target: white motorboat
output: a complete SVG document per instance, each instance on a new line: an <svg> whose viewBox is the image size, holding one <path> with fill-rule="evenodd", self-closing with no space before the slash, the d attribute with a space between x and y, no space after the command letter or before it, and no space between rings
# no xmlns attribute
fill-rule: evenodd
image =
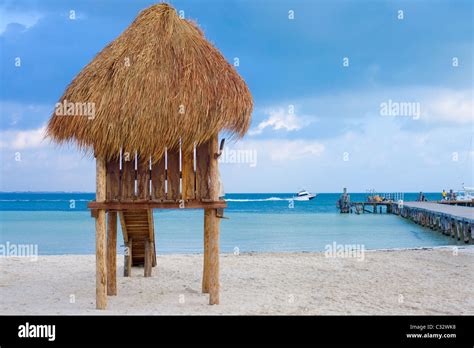
<svg viewBox="0 0 474 348"><path fill-rule="evenodd" d="M298 192L296 196L293 197L293 200L302 201L308 201L315 198L317 195L318 194L309 193L309 192L305 190L302 190Z"/></svg>
<svg viewBox="0 0 474 348"><path fill-rule="evenodd" d="M456 201L469 201L474 200L474 187L467 187L463 185L463 190L456 193Z"/></svg>

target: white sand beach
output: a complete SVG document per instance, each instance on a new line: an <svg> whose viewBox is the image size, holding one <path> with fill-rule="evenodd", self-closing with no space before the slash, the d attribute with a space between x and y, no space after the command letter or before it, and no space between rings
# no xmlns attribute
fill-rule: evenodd
<svg viewBox="0 0 474 348"><path fill-rule="evenodd" d="M108 310L95 310L95 255L40 256L36 262L23 258L0 258L0 314L152 314L203 315L226 314L276 315L415 314L474 314L474 247L459 247L457 254L452 248L382 251L366 251L363 262L354 258L328 258L322 253L291 253L221 254L221 305L208 306L208 295L201 293L202 255L158 255L158 263L151 278L143 278L143 268L133 268L133 277L124 279L122 257L118 257L118 296L108 297Z"/></svg>

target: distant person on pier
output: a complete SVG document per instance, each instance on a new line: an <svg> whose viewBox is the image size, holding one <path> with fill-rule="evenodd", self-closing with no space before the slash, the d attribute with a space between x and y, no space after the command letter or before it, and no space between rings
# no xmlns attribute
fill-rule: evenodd
<svg viewBox="0 0 474 348"><path fill-rule="evenodd" d="M448 194L448 200L453 201L457 200L456 199L456 193L451 189L449 193Z"/></svg>
<svg viewBox="0 0 474 348"><path fill-rule="evenodd" d="M442 199L445 200L447 199L447 194L445 190L443 190L442 193Z"/></svg>

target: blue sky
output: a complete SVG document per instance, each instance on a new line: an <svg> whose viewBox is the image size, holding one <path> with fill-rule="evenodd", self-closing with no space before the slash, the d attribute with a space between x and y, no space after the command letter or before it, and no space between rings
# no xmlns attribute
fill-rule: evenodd
<svg viewBox="0 0 474 348"><path fill-rule="evenodd" d="M196 20L207 36L232 64L238 57L238 71L247 82L254 98L255 106L250 133L239 141L226 144L229 151L250 151L257 156L256 165L221 163L221 171L227 192L292 192L304 187L315 192L338 192L346 185L351 192L372 189L380 191L438 191L444 188L459 189L462 183L473 187L473 126L473 1L295 1L259 0L209 1L184 0L169 2L187 18ZM82 155L73 147L58 147L42 140L42 132L55 104L70 81L101 49L120 34L151 1L0 1L0 44L1 52L0 127L1 191L94 191L94 161ZM419 106L419 114L382 115L380 105L389 101ZM70 10L75 12L75 19L70 19ZM349 66L344 66L344 58L348 58Z"/></svg>

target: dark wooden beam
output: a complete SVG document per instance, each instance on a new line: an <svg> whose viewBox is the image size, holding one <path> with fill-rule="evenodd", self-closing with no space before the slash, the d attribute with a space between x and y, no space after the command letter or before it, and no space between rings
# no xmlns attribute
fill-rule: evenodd
<svg viewBox="0 0 474 348"><path fill-rule="evenodd" d="M153 209L219 209L227 207L227 203L223 200L207 202L196 201L181 202L162 202L144 201L122 202L109 202L111 201L100 202L92 201L88 203L88 208L93 210L97 209L118 210Z"/></svg>

